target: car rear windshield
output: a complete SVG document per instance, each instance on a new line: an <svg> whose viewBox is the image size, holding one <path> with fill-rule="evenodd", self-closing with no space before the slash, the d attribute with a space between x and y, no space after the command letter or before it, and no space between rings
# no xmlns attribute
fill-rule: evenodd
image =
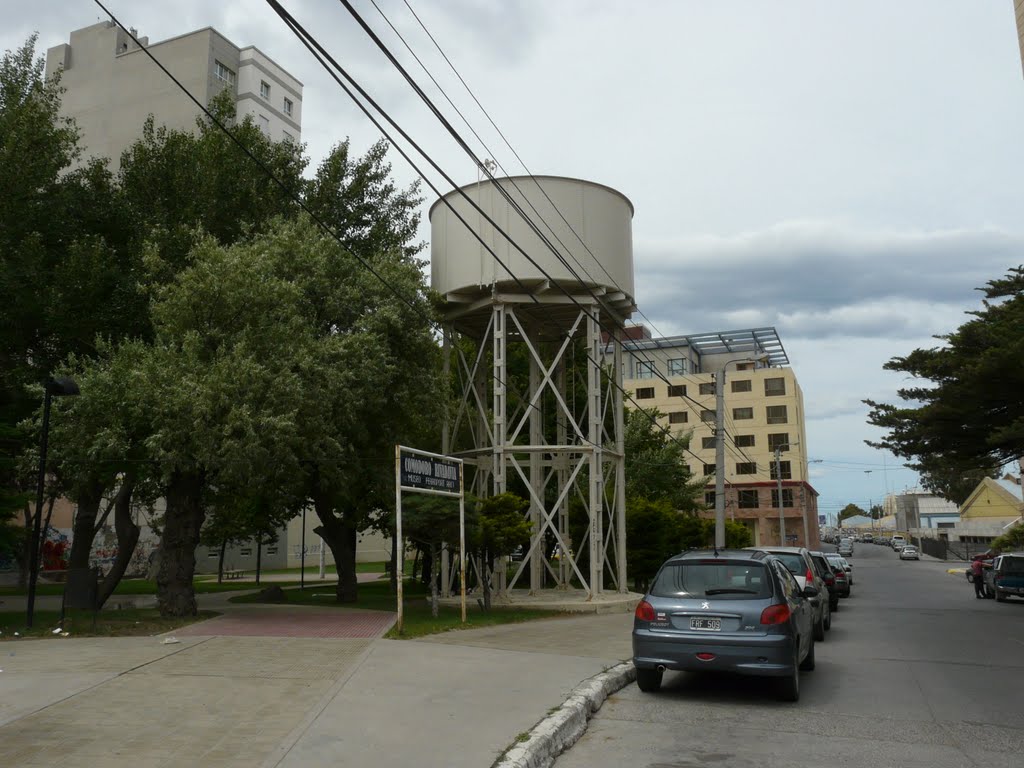
<svg viewBox="0 0 1024 768"><path fill-rule="evenodd" d="M1024 576L1024 557L1004 557L1001 564L1000 571L1001 574L1020 576Z"/></svg>
<svg viewBox="0 0 1024 768"><path fill-rule="evenodd" d="M818 568L819 572L824 573L828 573L832 570L828 563L827 559L820 556L816 556L812 555L812 559L815 563Z"/></svg>
<svg viewBox="0 0 1024 768"><path fill-rule="evenodd" d="M806 574L806 564L801 555L796 553L782 553L772 552L773 556L782 562L791 573L798 575L802 577Z"/></svg>
<svg viewBox="0 0 1024 768"><path fill-rule="evenodd" d="M668 564L662 568L651 587L650 593L657 597L710 597L733 599L767 598L771 596L772 588L765 567L760 563L741 561L735 562L711 561L696 561Z"/></svg>

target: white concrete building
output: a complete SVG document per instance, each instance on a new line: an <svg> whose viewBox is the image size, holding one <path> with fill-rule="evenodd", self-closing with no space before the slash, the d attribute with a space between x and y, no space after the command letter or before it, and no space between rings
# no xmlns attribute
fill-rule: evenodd
<svg viewBox="0 0 1024 768"><path fill-rule="evenodd" d="M62 69L62 113L77 121L85 156L108 157L114 169L119 165L121 153L138 138L145 120L152 113L157 124L180 130L194 130L200 110L178 86L134 42L125 30L108 21L71 32L69 42L48 49L46 65L47 78ZM301 141L302 83L254 46L240 48L215 30L209 27L151 44L132 30L133 36L204 106L223 89L230 89L235 98L239 120L249 114L273 141Z"/></svg>

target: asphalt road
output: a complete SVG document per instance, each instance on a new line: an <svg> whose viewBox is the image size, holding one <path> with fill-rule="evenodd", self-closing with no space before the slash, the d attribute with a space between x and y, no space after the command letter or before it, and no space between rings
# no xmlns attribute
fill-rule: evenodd
<svg viewBox="0 0 1024 768"><path fill-rule="evenodd" d="M855 549L853 597L842 600L826 642L817 644L817 670L802 675L800 703L781 703L764 679L668 672L659 694L643 694L633 684L610 698L594 717L584 737L555 763L556 768L593 768L627 766L631 768L876 768L949 767L1020 768L1024 763L1024 600L977 600L964 576L947 574L945 563L902 561L887 547L859 543Z"/></svg>

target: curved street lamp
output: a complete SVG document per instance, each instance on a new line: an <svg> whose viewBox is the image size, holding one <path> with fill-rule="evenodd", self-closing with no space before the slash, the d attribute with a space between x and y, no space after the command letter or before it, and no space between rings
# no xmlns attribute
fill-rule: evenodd
<svg viewBox="0 0 1024 768"><path fill-rule="evenodd" d="M52 397L75 396L81 394L77 383L69 377L54 378L50 378L44 384L44 403L37 486L36 508L30 542L30 557L26 623L27 628L33 627L34 608L37 580L41 556L41 525L48 441L48 433Z"/></svg>

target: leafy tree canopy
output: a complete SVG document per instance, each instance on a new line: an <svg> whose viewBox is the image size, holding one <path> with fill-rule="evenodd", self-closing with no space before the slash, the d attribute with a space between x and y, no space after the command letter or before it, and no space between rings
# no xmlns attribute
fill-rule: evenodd
<svg viewBox="0 0 1024 768"><path fill-rule="evenodd" d="M703 478L694 478L691 474L684 455L689 443L689 434L683 434L674 439L656 425L654 420L659 415L656 409L636 409L626 411L624 437L626 457L626 499L666 500L673 509L694 513L702 506L705 482Z"/></svg>
<svg viewBox="0 0 1024 768"><path fill-rule="evenodd" d="M950 334L938 337L943 346L915 350L906 357L894 358L884 365L885 369L907 373L921 383L898 390L903 406L864 400L871 409L868 422L887 431L882 440L867 443L912 460L911 466L921 472L929 488L960 502L981 477L1024 455L1024 306L1024 266L1011 269L1004 278L989 281L983 289L983 309L967 313L973 317Z"/></svg>

